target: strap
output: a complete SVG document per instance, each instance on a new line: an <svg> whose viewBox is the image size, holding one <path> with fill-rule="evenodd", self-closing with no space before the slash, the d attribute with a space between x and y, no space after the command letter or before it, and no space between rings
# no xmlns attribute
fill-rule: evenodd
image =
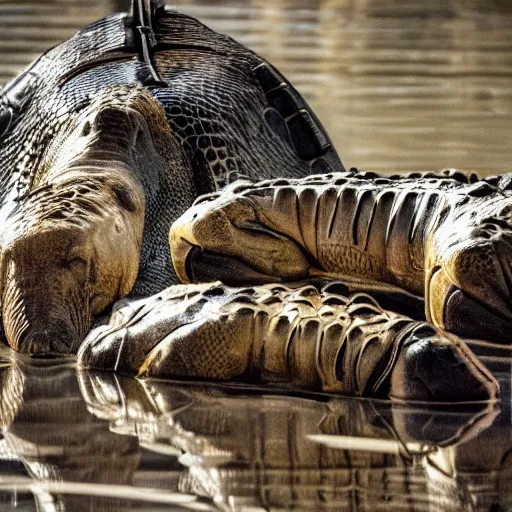
<svg viewBox="0 0 512 512"><path fill-rule="evenodd" d="M142 62L144 62L147 73L144 74L138 78L144 86L156 87L167 86L161 78L153 63L153 50L157 43L153 28L155 19L159 10L163 10L165 6L164 0L132 0L132 7L131 11L132 23L131 25L134 32L134 41L139 52L139 56Z"/></svg>

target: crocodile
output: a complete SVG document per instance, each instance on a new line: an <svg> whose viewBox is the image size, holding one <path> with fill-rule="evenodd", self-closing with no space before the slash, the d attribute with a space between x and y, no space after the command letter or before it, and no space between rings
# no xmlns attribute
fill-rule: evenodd
<svg viewBox="0 0 512 512"><path fill-rule="evenodd" d="M141 377L194 378L246 382L360 396L391 398L397 401L463 402L469 400L495 400L498 394L498 384L490 373L462 341L435 329L431 325L382 309L375 299L364 293L351 293L342 282L299 285L272 284L245 288L231 288L219 282L194 285L175 285L149 298L129 299L117 302L107 324L92 330L79 349L78 360L81 367L110 370Z"/></svg>
<svg viewBox="0 0 512 512"><path fill-rule="evenodd" d="M290 385L361 395L389 396L401 400L458 401L496 399L499 385L463 342L426 324L384 310L367 294L353 296L342 287L333 296L323 284L308 298L296 299L305 289L286 288L267 304L267 288L248 290L193 286L184 289L174 283L185 274L176 256L174 273L168 241L170 225L202 194L239 190L240 179L299 179L316 172L330 176L345 170L322 125L292 85L267 62L227 37L214 33L192 18L165 9L160 1L136 0L130 15L115 15L95 23L47 53L17 79L5 87L0 98L0 220L0 300L5 341L15 350L34 355L52 356L78 352L79 365L152 375L226 379L241 378L287 381ZM249 253L282 256L288 278L301 279L296 270L304 266L304 253L295 251L293 237L277 235L284 245L272 250L273 234L249 219ZM249 284L262 277L260 271L248 276L245 266L229 265L223 267ZM129 296L127 310L122 302L112 314L111 323L91 330L120 298ZM266 281L279 279L279 263L271 259ZM223 226L214 222L209 235L221 235ZM142 337L131 336L125 319ZM232 241L221 237L217 241L227 249ZM208 260L212 269L220 268L215 258ZM459 376L455 386L450 378L454 372ZM295 326L288 315L294 315L300 320Z"/></svg>
<svg viewBox="0 0 512 512"><path fill-rule="evenodd" d="M239 182L219 193L203 197L174 224L170 234L173 261L179 277L184 282L220 279L229 284L240 285L248 282L289 281L318 277L341 280L355 288L407 293L423 302L425 318L436 327L464 337L478 339L506 346L511 344L512 312L510 298L512 291L512 268L510 256L512 247L512 172L479 180L474 176L448 172L445 176L426 174L420 178L407 176L382 176L353 169L347 172L313 175L304 178L267 180L257 183ZM258 251L249 250L257 238Z"/></svg>
<svg viewBox="0 0 512 512"><path fill-rule="evenodd" d="M297 386L355 395L386 396L400 400L459 401L479 393L496 396L490 375L476 372L477 360L461 341L444 331L506 345L510 326L508 254L511 240L511 174L483 179L461 172L384 177L355 170L295 179L278 178L257 183L239 181L214 194L200 197L173 225L169 234L173 264L183 283L222 280L210 289L198 284L170 290L140 303L121 302L109 325L92 332L80 349L78 361L87 366L135 373L142 376L224 378L290 382ZM383 297L407 294L405 299L388 307L415 316L416 320L383 310L371 295L355 291L361 289ZM205 356L220 339L212 335L218 322L222 322L222 357ZM290 281L340 279L342 282L296 288ZM219 306L211 308L210 293Z"/></svg>
<svg viewBox="0 0 512 512"><path fill-rule="evenodd" d="M265 60L228 37L213 32L193 18L165 8L160 1L134 0L132 13L113 15L93 24L40 57L30 68L3 89L0 96L0 211L1 222L0 297L3 328L8 345L21 352L54 354L75 352L97 316L125 295L148 296L178 281L171 264L167 239L170 225L201 194L219 189L242 175L255 180L282 175L297 177L343 167L330 139L309 106L287 80Z"/></svg>

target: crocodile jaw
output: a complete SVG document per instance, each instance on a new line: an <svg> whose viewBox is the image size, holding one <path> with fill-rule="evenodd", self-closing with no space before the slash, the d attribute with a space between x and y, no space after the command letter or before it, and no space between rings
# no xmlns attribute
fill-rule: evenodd
<svg viewBox="0 0 512 512"><path fill-rule="evenodd" d="M440 328L464 337L481 339L500 344L511 344L510 334L512 327L512 267L511 263L512 245L512 223L510 217L510 199L506 197L493 198L491 202L478 198L467 208L453 209L452 213L436 231L428 242L425 278L425 302L427 319Z"/></svg>
<svg viewBox="0 0 512 512"><path fill-rule="evenodd" d="M186 283L198 280L212 280L219 279L227 283L258 283L299 280L308 276L310 264L298 244L288 237L265 226L258 218L258 207L245 197L238 198L231 202L221 199L212 203L198 203L188 210L171 226L169 237L172 260L177 274L181 281ZM216 270L220 271L219 275L211 275Z"/></svg>

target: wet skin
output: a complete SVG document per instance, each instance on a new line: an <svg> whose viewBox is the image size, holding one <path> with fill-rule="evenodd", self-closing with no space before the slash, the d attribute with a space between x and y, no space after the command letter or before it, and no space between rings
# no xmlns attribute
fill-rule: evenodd
<svg viewBox="0 0 512 512"><path fill-rule="evenodd" d="M235 285L273 280L286 281L318 277L341 279L358 289L408 293L424 301L426 318L437 327L462 336L509 345L512 326L512 197L510 192L511 174L506 174L471 183L469 174L464 183L464 175L389 178L354 171L296 179L236 184L219 194L200 200L175 223L170 233L173 261L182 282L219 279Z"/></svg>
<svg viewBox="0 0 512 512"><path fill-rule="evenodd" d="M234 108L240 105L241 118L227 118L225 129L235 141L247 127L254 129L235 152L242 163L238 169L224 154L231 144L211 135L203 157L189 150L192 142L179 131L183 116L173 121L176 108L181 112L190 107L185 96L168 112L162 99L174 89L165 87L152 92L138 83L107 85L66 111L65 87L70 98L94 87L95 80L88 81L86 70L102 64L83 62L84 69L69 68L50 88L49 111L60 118L39 142L39 153L34 156L32 140L19 117L34 101L30 82L40 80L40 73L28 72L10 86L2 98L2 134L8 133L0 152L1 160L22 172L8 174L13 186L6 186L0 214L3 226L0 242L0 290L2 318L6 342L17 351L45 356L80 352L81 365L141 372L153 368L157 375L228 379L269 370L246 354L243 336L255 336L251 350L264 344L266 333L244 311L228 309L224 317L205 317L208 326L203 345L193 352L190 337L180 335L190 313L185 308L177 318L165 311L157 326L141 324L144 353L134 344L117 343L115 335L98 350L94 348L95 330L83 346L83 339L102 315L109 315L112 304L131 293L133 297L150 295L176 281L169 259L168 234L172 221L190 205L201 190L222 186L244 171L257 177L286 173L301 176L316 170L344 169L320 124L296 91L268 64L249 54L240 60L241 48L233 52L239 62L251 61L248 86L253 95L241 94L242 75L233 91L214 96L220 106L228 97ZM337 378L312 377L315 340L301 334L296 345L292 333L278 350L293 350L292 365L276 376L295 385L330 390L331 380L339 380L336 391L357 394L379 394L403 400L494 400L498 393L497 383L461 342L429 327L405 333L387 330L372 332L362 345L349 343L352 326L359 330L359 321L372 326L383 311L371 299L365 313L333 340L326 371ZM208 203L207 219L201 230L215 247L207 248L188 232L198 227L195 217L187 228L182 221L170 232L177 275L184 279L191 268L195 277L209 278L209 271L232 274L227 277L244 283L309 278L312 255L289 233L262 224L250 205L235 200L227 217ZM213 342L212 361L233 345L233 358L225 368L211 364L206 372L202 366L208 344ZM183 133L201 146L197 123L190 126L187 115ZM8 151L16 139L26 140L30 151L13 156ZM304 233L312 240L326 228L319 217ZM208 257L191 263L188 252L195 245ZM394 241L403 237L402 220L407 220L407 211L397 218ZM143 63L129 58L130 73L137 77ZM402 245L392 250L396 260L408 259ZM448 379L449 370L461 373L455 388ZM351 259L335 252L329 256L342 265ZM117 63L128 58L113 51L107 57ZM182 341L177 352L167 337L177 336ZM390 229L378 229L380 216L372 228L381 238ZM220 37L218 45L227 51L234 43ZM286 313L291 301L285 297L277 314ZM241 252L256 264L230 258ZM158 62L165 75L168 57L165 53ZM276 82L279 86L278 102L271 99ZM358 371L357 386L346 375ZM324 311L314 306L311 314L322 317ZM213 146L216 165L207 163ZM206 123L207 116L198 109L196 115ZM223 325L225 316L236 334ZM206 303L199 288L199 307ZM357 278L360 270L356 265L351 273ZM14 131L6 114L14 117ZM187 81L175 84L178 89Z"/></svg>

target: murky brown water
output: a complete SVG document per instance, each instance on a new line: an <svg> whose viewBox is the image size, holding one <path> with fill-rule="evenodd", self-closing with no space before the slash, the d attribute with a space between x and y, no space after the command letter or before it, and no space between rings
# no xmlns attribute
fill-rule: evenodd
<svg viewBox="0 0 512 512"><path fill-rule="evenodd" d="M103 373L76 372L72 366L45 361L32 364L4 349L0 350L0 511L163 510L221 510L482 511L512 511L512 424L510 406L510 371L499 368L504 399L499 409L429 411L364 400L351 400L322 396L282 396L249 389L237 391L230 387L138 381ZM410 170L455 167L487 170L491 173L508 170L512 152L508 142L512 133L512 8L509 2L480 0L421 0L229 1L176 2L175 6L256 50L278 67L304 94L329 131L346 166L387 170ZM0 82L5 82L47 48L62 41L86 23L115 10L125 1L0 0Z"/></svg>
<svg viewBox="0 0 512 512"><path fill-rule="evenodd" d="M472 0L408 0L397 2L389 0L237 0L209 1L168 2L183 11L198 17L212 28L230 35L260 53L278 67L307 98L329 131L346 166L392 171L453 167L477 169L493 173L509 170L512 157L512 34L512 3L504 1ZM1 0L0 5L0 81L6 80L48 47L67 37L86 23L121 7L127 0L36 0Z"/></svg>

